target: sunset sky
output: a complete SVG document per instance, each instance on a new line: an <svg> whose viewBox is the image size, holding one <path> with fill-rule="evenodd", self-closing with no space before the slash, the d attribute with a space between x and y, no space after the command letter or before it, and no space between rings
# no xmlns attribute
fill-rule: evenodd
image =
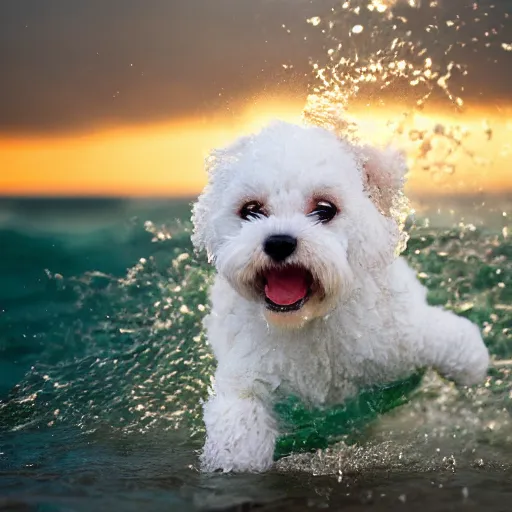
<svg viewBox="0 0 512 512"><path fill-rule="evenodd" d="M129 0L5 0L0 7L0 195L190 196L198 193L204 183L203 160L209 149L229 142L241 133L252 131L273 117L298 121L313 79L309 58L320 61L326 54L326 36L305 19L329 14L332 2L245 0L146 0L142 3ZM467 110L461 115L438 93L435 104L415 115L414 124L429 129L437 123L464 125L474 134L466 141L479 159L462 158L453 174L440 177L414 169L409 186L414 194L438 192L461 193L512 191L512 100L512 52L504 50L504 34L510 35L511 0L494 1L495 9L463 0L440 1L436 10L422 4L418 10L398 3L413 28L423 35L434 14L438 27L449 26L450 18L469 19L458 35L469 44L459 45L457 58L468 65L468 74L453 85L466 101ZM412 94L402 86L379 94L379 103L361 101L350 111L375 142L383 141L388 118L398 119ZM432 55L443 46L441 29L432 43ZM485 136L484 125L493 128L490 140Z"/></svg>

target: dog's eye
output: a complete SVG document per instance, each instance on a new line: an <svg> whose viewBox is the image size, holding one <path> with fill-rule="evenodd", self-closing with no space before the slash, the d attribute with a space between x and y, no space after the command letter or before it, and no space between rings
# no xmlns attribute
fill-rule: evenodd
<svg viewBox="0 0 512 512"><path fill-rule="evenodd" d="M265 213L263 209L263 205L257 201L251 201L244 204L240 210L239 215L243 220L247 220L256 219L262 216L265 216Z"/></svg>
<svg viewBox="0 0 512 512"><path fill-rule="evenodd" d="M316 217L318 221L322 223L326 223L330 221L335 217L338 212L337 206L328 201L322 200L318 201L314 209L308 216L312 216Z"/></svg>

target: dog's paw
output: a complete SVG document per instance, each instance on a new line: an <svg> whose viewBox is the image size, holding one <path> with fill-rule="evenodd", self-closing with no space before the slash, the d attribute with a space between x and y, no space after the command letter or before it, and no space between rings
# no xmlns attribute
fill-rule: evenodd
<svg viewBox="0 0 512 512"><path fill-rule="evenodd" d="M456 379L457 384L464 386L471 386L481 384L486 378L490 362L489 354L484 345L481 350L475 356L465 370L460 373L459 374Z"/></svg>
<svg viewBox="0 0 512 512"><path fill-rule="evenodd" d="M430 312L428 329L431 334L431 345L434 349L434 368L443 376L461 386L470 386L482 383L485 379L490 361L488 350L484 343L479 327L466 318L459 317L448 311L431 307Z"/></svg>
<svg viewBox="0 0 512 512"><path fill-rule="evenodd" d="M231 389L227 394L221 393L211 397L204 407L204 417L207 434L206 441L200 459L202 471L207 472L219 471L226 472L263 472L269 470L273 463L273 456L277 432L274 421L261 401L253 397L244 395L241 391L233 393Z"/></svg>
<svg viewBox="0 0 512 512"><path fill-rule="evenodd" d="M474 326L474 336L463 353L463 356L460 360L459 364L456 369L452 373L453 379L458 385L465 386L471 386L481 384L486 378L490 363L490 358L488 350L484 343L476 326Z"/></svg>
<svg viewBox="0 0 512 512"><path fill-rule="evenodd" d="M208 437L200 457L201 471L206 472L219 472L230 473L228 472L240 473L244 472L257 473L264 472L270 469L273 463L273 459L274 443L267 443L267 446L261 446L261 450L253 449L254 447L243 445L222 446L218 444Z"/></svg>

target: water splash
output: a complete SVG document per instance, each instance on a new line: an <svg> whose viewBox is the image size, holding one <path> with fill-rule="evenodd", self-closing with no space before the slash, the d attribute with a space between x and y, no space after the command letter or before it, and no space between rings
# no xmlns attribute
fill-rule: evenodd
<svg viewBox="0 0 512 512"><path fill-rule="evenodd" d="M348 444L341 442L331 448L314 453L295 455L280 460L277 465L281 471L304 471L319 475L336 475L341 483L343 477L381 470L393 471L446 472L454 473L459 470L468 468L509 470L512 466L512 438L510 434L512 425L510 396L512 392L511 367L496 369L494 378L489 378L486 385L477 389L461 390L443 381L433 374L428 374L424 379L423 385L409 404L383 417L366 431L358 444Z"/></svg>
<svg viewBox="0 0 512 512"><path fill-rule="evenodd" d="M306 21L323 31L327 48L325 62L311 62L315 77L303 113L306 122L333 128L346 136L364 140L366 132L360 129L358 116L350 113L356 106L377 107L399 103L404 106L401 119L389 120L387 141L408 149L411 168L432 172L434 179L455 173L459 155L468 156L477 166L488 166L492 162L475 154L466 144L471 132L465 125L435 123L427 129L415 126L416 115L423 110L430 98L437 107L445 98L457 111L464 107L464 86L472 71L467 57L490 49L509 51L510 44L503 41L510 28L510 17L507 11L487 2L475 2L469 5L460 2L448 4L442 1L366 1L348 0L335 7L327 17L311 17ZM492 129L484 119L479 135L488 140L492 139Z"/></svg>
<svg viewBox="0 0 512 512"><path fill-rule="evenodd" d="M325 113L327 123L333 107L337 106L344 111L350 107L353 102L361 100L367 105L384 103L383 92L390 89L417 108L422 108L428 99L440 93L459 109L464 106L463 92L465 80L471 70L466 55L489 48L500 48L509 52L510 44L504 41L509 23L509 13L504 9L499 13L496 5L485 2L474 2L469 6L460 2L450 5L442 1L418 1L347 0L339 7L333 8L329 16L322 18L316 15L306 21L322 30L328 47L326 63L311 62L316 79L306 105L305 116L318 121Z"/></svg>
<svg viewBox="0 0 512 512"><path fill-rule="evenodd" d="M48 271L45 298L50 313L54 303L65 303L68 313L61 312L58 325L52 326L51 313L46 320L51 339L47 341L45 349L24 380L12 390L9 399L0 403L0 429L17 430L41 426L54 427L71 424L87 433L106 427L124 432L145 432L155 428L187 431L193 437L201 428L201 399L206 396L214 361L202 331L201 320L208 308L206 295L212 273L209 266L195 259L188 229L172 230L146 222L145 230L160 249L155 255L142 258L122 277L97 271L67 277Z"/></svg>

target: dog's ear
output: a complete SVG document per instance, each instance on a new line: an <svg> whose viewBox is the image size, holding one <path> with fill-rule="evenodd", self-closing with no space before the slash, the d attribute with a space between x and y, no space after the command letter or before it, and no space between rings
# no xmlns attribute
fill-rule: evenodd
<svg viewBox="0 0 512 512"><path fill-rule="evenodd" d="M222 159L222 151L213 150L205 159L205 166L207 173L207 183L201 194L196 202L193 206L192 213L193 232L191 238L193 245L197 251L207 250L209 259L212 254L212 245L214 237L214 227L211 217L215 214L216 208L216 194L223 180L223 172L222 167L218 164Z"/></svg>
<svg viewBox="0 0 512 512"><path fill-rule="evenodd" d="M403 196L402 191L407 169L405 157L401 152L389 148L381 149L369 146L356 146L356 155L359 161L364 190L378 210L362 208L354 225L353 243L349 247L349 256L354 265L358 265L368 270L376 270L380 271L394 260L400 239L401 228L398 221L399 212Z"/></svg>
<svg viewBox="0 0 512 512"><path fill-rule="evenodd" d="M382 149L369 146L363 146L357 149L361 162L363 185L372 200L381 213L387 216L391 215L391 210L394 200L402 190L405 182L405 178L407 171L407 166L405 154L401 151L389 147Z"/></svg>
<svg viewBox="0 0 512 512"><path fill-rule="evenodd" d="M193 232L191 239L196 250L206 250L209 259L214 260L216 245L220 241L219 226L223 222L218 219L223 211L223 197L232 180L234 170L240 155L251 141L250 137L241 137L228 147L212 151L205 160L205 166L209 180L202 193L193 207L192 214Z"/></svg>

